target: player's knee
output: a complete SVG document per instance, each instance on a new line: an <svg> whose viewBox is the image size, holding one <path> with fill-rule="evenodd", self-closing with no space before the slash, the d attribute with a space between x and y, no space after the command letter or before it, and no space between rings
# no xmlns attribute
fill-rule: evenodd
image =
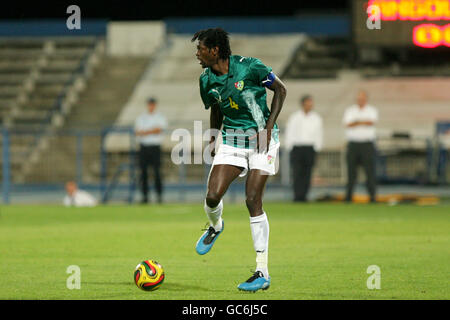
<svg viewBox="0 0 450 320"><path fill-rule="evenodd" d="M261 196L260 196L256 194L247 194L246 198L246 202L247 208L251 211L257 210L258 208L262 206L262 201Z"/></svg>
<svg viewBox="0 0 450 320"><path fill-rule="evenodd" d="M208 207L213 208L217 207L219 204L221 200L221 195L217 193L213 192L208 192L207 196L206 197L206 203Z"/></svg>

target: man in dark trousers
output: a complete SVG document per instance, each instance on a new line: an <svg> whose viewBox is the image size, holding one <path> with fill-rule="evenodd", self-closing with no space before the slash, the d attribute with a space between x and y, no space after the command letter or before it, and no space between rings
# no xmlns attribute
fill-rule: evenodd
<svg viewBox="0 0 450 320"><path fill-rule="evenodd" d="M375 166L376 156L374 143L376 138L376 132L375 125L378 120L378 112L376 108L367 104L368 96L364 90L359 90L357 97L357 103L347 108L344 114L343 123L346 128L346 137L348 142L347 147L347 164L348 178L346 190L346 201L351 202L352 200L354 185L357 179L357 171L358 165L362 165L364 169L366 177L366 184L371 203L376 202L376 185Z"/></svg>
<svg viewBox="0 0 450 320"><path fill-rule="evenodd" d="M312 96L308 95L304 95L301 99L301 109L295 112L289 117L286 128L286 142L287 150L290 150L290 155L291 165L293 169L293 177L294 201L299 202L303 202L307 201L307 195L310 187L313 168L317 152L321 150L323 142L323 126L321 116L313 110L314 102Z"/></svg>
<svg viewBox="0 0 450 320"><path fill-rule="evenodd" d="M149 98L147 102L147 112L143 113L136 119L135 126L135 133L140 146L139 155L139 162L141 173L140 183L141 181L142 203L148 203L149 199L148 194L148 176L147 169L149 165L153 167L155 182L155 187L158 202L162 203L162 193L163 189L160 169L161 163L161 144L163 140L163 132L167 127L167 122L165 117L160 113L156 111L157 101L155 98Z"/></svg>

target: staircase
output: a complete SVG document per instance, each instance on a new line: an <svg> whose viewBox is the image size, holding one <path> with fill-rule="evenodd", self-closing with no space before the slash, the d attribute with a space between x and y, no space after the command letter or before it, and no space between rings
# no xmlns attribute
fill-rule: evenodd
<svg viewBox="0 0 450 320"><path fill-rule="evenodd" d="M136 84L149 62L150 58L111 57L103 55L93 74L87 82L86 87L79 99L74 105L64 119L64 123L57 132L49 137L46 150L38 161L26 176L23 182L61 183L75 178L77 165L76 164L77 140L74 134L88 130L100 132L103 127L112 125L131 94ZM82 162L83 173L82 178L84 183L98 182L100 169L100 138L98 134L83 136L81 145L83 157Z"/></svg>
<svg viewBox="0 0 450 320"><path fill-rule="evenodd" d="M338 77L340 70L350 67L351 57L351 47L348 39L344 38L322 37L311 37L306 40L298 49L292 60L291 64L285 71L283 77L289 79L334 79Z"/></svg>
<svg viewBox="0 0 450 320"><path fill-rule="evenodd" d="M100 129L105 126L112 125L115 121L120 111L127 101L141 75L150 61L147 57L143 58L127 57L128 58L108 57L104 57L97 69L94 76L88 81L86 90L67 118L63 130Z"/></svg>

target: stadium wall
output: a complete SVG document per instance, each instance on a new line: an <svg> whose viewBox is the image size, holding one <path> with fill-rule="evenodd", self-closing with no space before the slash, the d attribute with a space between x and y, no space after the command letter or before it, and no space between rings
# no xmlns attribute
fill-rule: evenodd
<svg viewBox="0 0 450 320"><path fill-rule="evenodd" d="M292 33L305 33L315 36L319 35L338 36L350 36L351 32L351 20L349 16L345 15L305 15L297 17L231 17L193 18L172 18L164 19L168 32L182 34L192 34L201 29L220 26L231 33L250 34L269 34Z"/></svg>
<svg viewBox="0 0 450 320"><path fill-rule="evenodd" d="M165 25L162 21L148 22L141 21L139 22L109 22L107 28L107 54L114 56L151 56L159 46L163 43L166 36L166 30Z"/></svg>
<svg viewBox="0 0 450 320"><path fill-rule="evenodd" d="M56 36L104 36L106 33L108 20L99 19L81 19L81 29L75 29L71 30L67 28L66 21L65 19L49 19L47 20L29 20L25 21L21 20L8 20L0 21L0 37L33 37Z"/></svg>

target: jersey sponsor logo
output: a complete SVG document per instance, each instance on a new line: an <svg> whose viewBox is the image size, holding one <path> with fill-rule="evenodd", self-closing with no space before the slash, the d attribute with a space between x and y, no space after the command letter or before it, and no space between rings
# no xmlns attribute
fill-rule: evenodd
<svg viewBox="0 0 450 320"><path fill-rule="evenodd" d="M240 91L242 91L244 87L244 81L242 80L240 81L234 83L234 84L237 90L238 89Z"/></svg>
<svg viewBox="0 0 450 320"><path fill-rule="evenodd" d="M237 103L233 101L231 97L229 97L230 107L234 109L239 110L238 104Z"/></svg>

